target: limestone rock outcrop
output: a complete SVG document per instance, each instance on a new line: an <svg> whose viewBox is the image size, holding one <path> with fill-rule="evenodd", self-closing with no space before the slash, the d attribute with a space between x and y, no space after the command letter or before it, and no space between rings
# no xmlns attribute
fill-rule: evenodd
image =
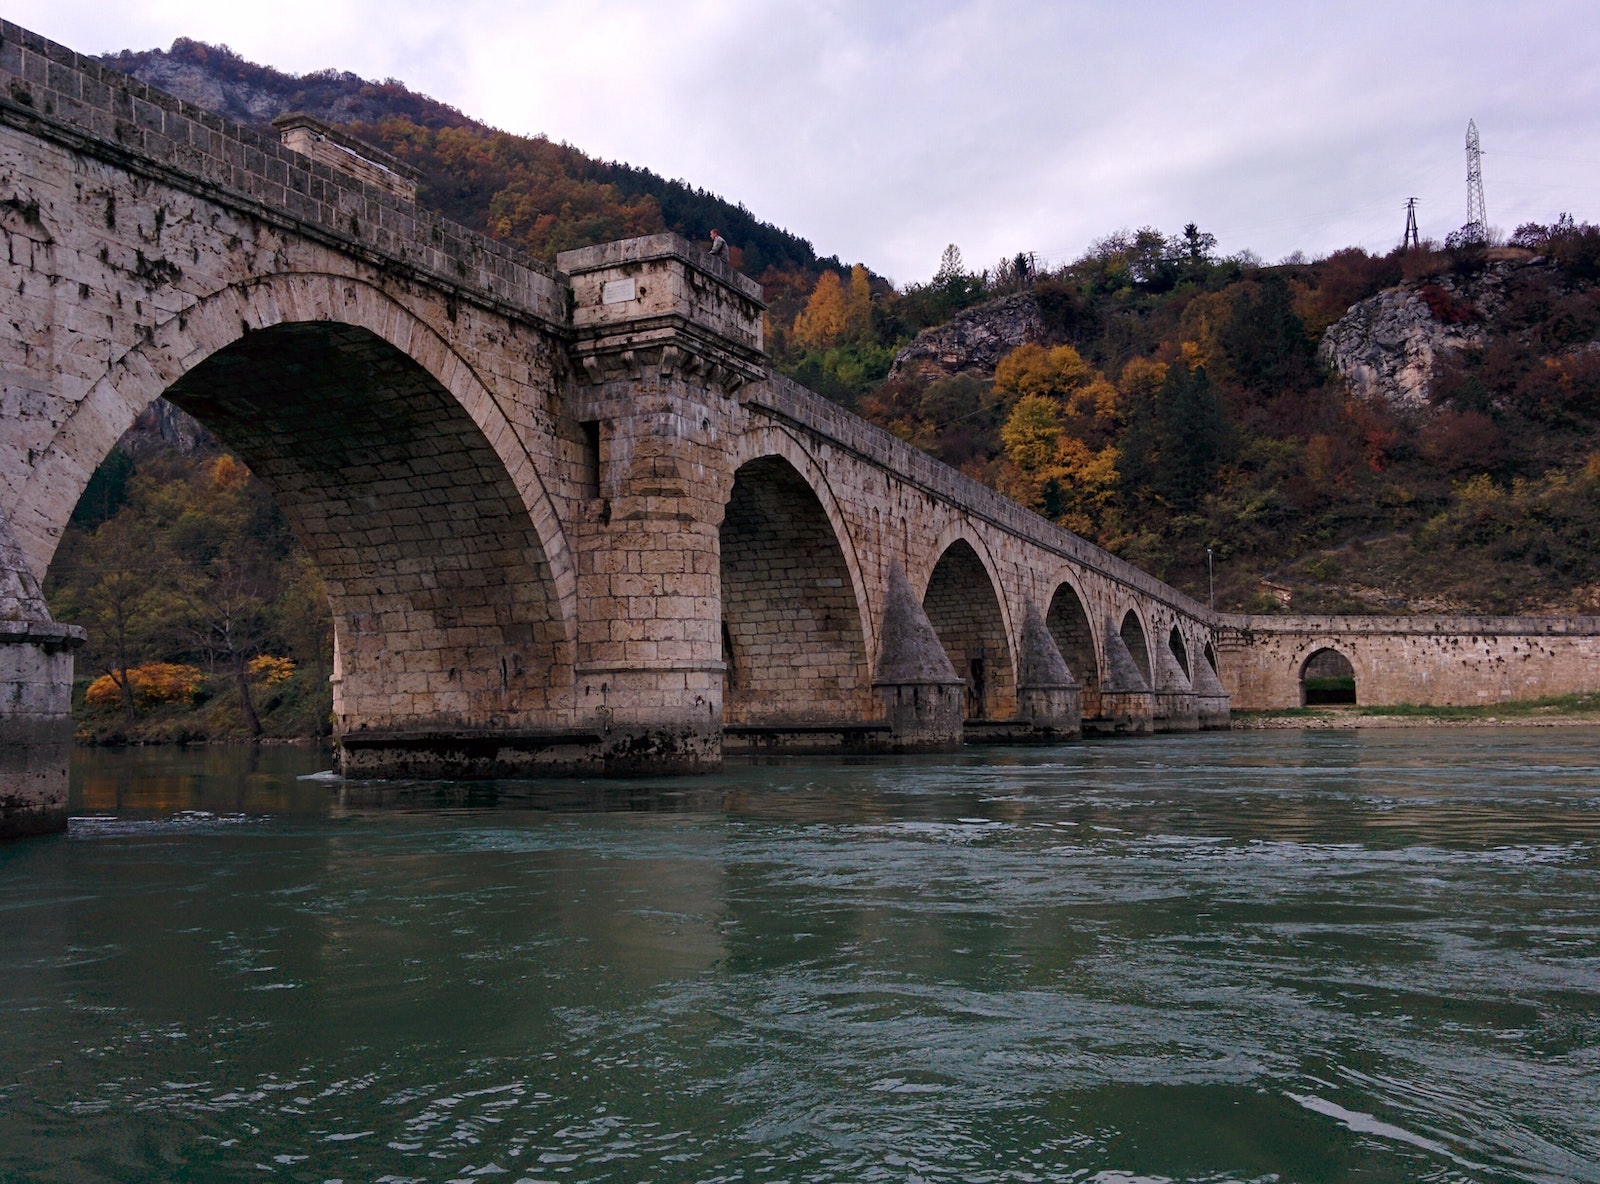
<svg viewBox="0 0 1600 1184"><path fill-rule="evenodd" d="M1421 409L1429 406L1429 385L1435 365L1442 357L1482 344L1485 325L1504 308L1506 280L1514 268L1540 265L1542 261L1516 260L1494 261L1473 276L1461 277L1449 274L1388 289L1355 305L1325 332L1317 356L1345 380L1352 395L1398 408Z"/></svg>
<svg viewBox="0 0 1600 1184"><path fill-rule="evenodd" d="M1033 293L1021 292L962 311L947 323L923 331L895 357L889 372L890 378L916 378L927 381L962 373L991 374L1000 360L1020 345L1047 341L1048 331Z"/></svg>

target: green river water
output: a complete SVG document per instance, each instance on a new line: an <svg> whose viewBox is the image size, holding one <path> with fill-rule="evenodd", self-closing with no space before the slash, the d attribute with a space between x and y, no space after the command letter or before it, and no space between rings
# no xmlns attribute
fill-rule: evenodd
<svg viewBox="0 0 1600 1184"><path fill-rule="evenodd" d="M77 753L68 834L0 847L0 1179L56 1181L1096 1181L1600 1181L1600 730L1445 729L1209 734L932 758L744 765L710 778L631 782L357 785L316 776L328 755L299 748Z"/></svg>

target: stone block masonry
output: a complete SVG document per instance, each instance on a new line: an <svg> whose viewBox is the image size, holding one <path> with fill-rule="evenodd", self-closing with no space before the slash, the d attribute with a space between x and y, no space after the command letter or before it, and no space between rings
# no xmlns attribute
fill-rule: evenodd
<svg viewBox="0 0 1600 1184"><path fill-rule="evenodd" d="M1354 671L1354 702L1359 705L1479 706L1600 690L1600 618L1447 617L1227 616L1220 618L1217 641L1223 685L1235 710L1275 710L1304 704L1303 680L1308 663L1317 655L1329 650L1346 657Z"/></svg>

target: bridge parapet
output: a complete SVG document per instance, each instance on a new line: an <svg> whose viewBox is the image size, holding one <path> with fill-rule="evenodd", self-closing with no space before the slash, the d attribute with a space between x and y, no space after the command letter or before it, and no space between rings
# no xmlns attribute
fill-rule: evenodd
<svg viewBox="0 0 1600 1184"><path fill-rule="evenodd" d="M894 474L938 499L1088 571L1095 572L1187 618L1209 621L1215 614L1189 596L1075 534L1048 521L939 460L774 371L765 381L740 391L740 399L769 411Z"/></svg>
<svg viewBox="0 0 1600 1184"><path fill-rule="evenodd" d="M289 227L354 255L377 261L399 274L415 273L458 297L553 326L566 324L565 293L549 268L520 251L488 239L421 208L398 193L291 150L275 137L224 119L9 22L0 20L0 125L13 127L131 172L240 210L275 226Z"/></svg>

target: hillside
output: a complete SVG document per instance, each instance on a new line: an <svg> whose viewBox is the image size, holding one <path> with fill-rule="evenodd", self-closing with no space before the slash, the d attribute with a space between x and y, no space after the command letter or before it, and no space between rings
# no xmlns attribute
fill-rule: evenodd
<svg viewBox="0 0 1600 1184"><path fill-rule="evenodd" d="M385 149L422 172L418 201L465 226L519 246L548 261L560 250L665 230L703 242L715 226L741 251L735 262L753 276L799 271L815 277L819 262L811 243L757 218L743 206L636 166L598 160L565 143L504 133L392 80L379 82L332 70L297 76L246 61L228 49L179 38L169 50L124 51L101 58L107 64L233 120L268 130L274 117L293 110L350 127L352 133Z"/></svg>
<svg viewBox="0 0 1600 1184"><path fill-rule="evenodd" d="M1172 237L1149 228L1104 238L1079 259L1048 274L1031 274L1023 259L974 275L953 264L927 287L872 295L870 309L829 319L820 314L836 299L822 283L779 353L791 366L811 367L813 384L965 471L1204 600L1209 593L1207 549L1215 561L1217 607L1250 611L1427 612L1590 612L1597 606L1600 449L1600 229L1568 220L1521 227L1510 248L1468 242L1376 256L1357 250L1267 267L1250 257L1215 258L1210 238L1192 226ZM954 314L895 350L897 335L941 293ZM848 382L882 362L879 380ZM809 330L822 319L835 327L829 335Z"/></svg>

